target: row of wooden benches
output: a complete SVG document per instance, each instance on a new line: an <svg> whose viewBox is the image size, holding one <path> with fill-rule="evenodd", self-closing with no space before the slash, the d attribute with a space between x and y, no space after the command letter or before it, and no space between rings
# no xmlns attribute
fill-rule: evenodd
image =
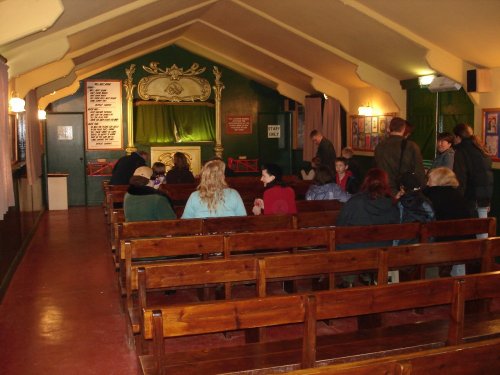
<svg viewBox="0 0 500 375"><path fill-rule="evenodd" d="M107 202L105 211L108 218L108 223L112 223L117 221L124 221L125 219L122 207L125 194L125 192L111 192L106 195L106 200ZM325 211L339 211L342 206L342 202L335 200L325 200L321 201L307 200L297 200L296 203L297 210L299 213ZM185 202L179 203L173 207L177 217L181 217L185 206ZM253 200L250 202L245 202L245 207L248 215L253 216L252 210L253 206ZM112 217L113 213L118 216L114 218Z"/></svg>
<svg viewBox="0 0 500 375"><path fill-rule="evenodd" d="M379 228L375 227L351 228L336 228L335 232L331 232L327 236L329 239L329 249L333 250L336 247L331 245L339 242L334 241L342 237L342 229L353 230L350 234L346 232L347 238L347 242L365 242L380 240L408 238L418 238L422 241L427 241L430 236L444 236L444 237L456 235L473 234L487 232L492 236L495 232L495 223L493 219L481 220L476 219L468 222L467 221L447 222L441 222L431 223L435 225L434 229L432 226L428 227L415 223L411 224L411 226L404 228L406 224L402 226L380 226ZM257 240L255 245L261 247L244 250L248 252L265 249L272 250L272 249L268 247L266 249L266 244L269 245L269 243L276 245L276 239L283 238L292 238L292 243L289 248L296 247L301 247L299 243L293 235L298 234L293 232L302 232L300 231L286 231L276 230L275 232L280 232L279 234L275 233L267 233L267 241L266 238L266 233L241 233L241 235L248 235L245 240L243 236L240 238L241 243L254 242ZM238 220L246 220L249 218L224 218L227 222L228 227L226 229L222 229L222 233L232 232L240 230L254 230L251 228L244 228L240 221L237 225ZM134 235L141 236L148 236L152 235L155 236L159 234L154 234L155 229L151 229L151 223L140 223L149 229L148 233L140 233L141 231L136 231ZM186 237L191 238L191 242L194 237L200 240L203 238L203 242L210 238L213 238L214 236L199 235L199 231L197 236L185 236L171 241L184 241ZM178 233L166 231L164 227L160 229L165 222L157 222L159 231L162 231L161 235L174 236L178 235ZM233 259L228 259L230 260L218 261L212 260L208 262L202 262L190 260L186 262L194 266L196 262L208 265L210 263L215 264L217 262L233 261ZM173 222L171 222L172 227L178 226L185 228L183 224L187 224L189 222L185 220L180 221L176 226ZM261 271L255 271L259 274L263 274L262 269L262 264L268 264L261 259L257 264L254 258L253 262L258 265L260 261ZM464 261L467 257L471 257L471 253L468 255L464 255L461 259L460 255L454 258L454 260ZM300 266L300 269L304 268L303 258L301 261L296 255L293 255ZM130 265L134 264L134 274L138 269L139 263L132 262L132 257L131 260ZM181 262L173 263L170 260L166 266L172 264L174 267L181 264ZM222 274L227 274L228 267L223 267L220 272ZM439 257L434 259L428 258L429 261L439 263L438 259L444 259ZM184 247L180 255L187 255L188 253ZM147 250L145 254L157 254L155 251ZM312 254L296 254L302 256L312 255L308 258L313 259ZM226 286L226 292L231 289L228 287L228 283L224 282ZM274 250L279 249L283 249L286 247L281 247L277 245ZM186 275L186 271L181 271L181 273L176 275ZM227 235L222 237L229 239L227 238L237 235ZM384 272L379 271L377 276L384 275ZM184 283L186 279L181 277L180 283ZM338 259L329 261L338 264ZM262 286L263 285L262 281L257 281L258 285ZM311 237L315 237L321 232L317 232ZM463 253L459 244L459 253ZM156 264L156 267L164 267L160 264ZM197 249L195 254L202 254ZM323 259L323 263L328 264L328 261ZM450 247L457 249L456 244ZM175 247L175 242L171 242L171 245ZM471 258L477 259L477 251L475 256ZM447 258L446 262L454 262ZM377 259L382 259L381 256L377 255ZM436 249L430 251L431 253L435 253ZM210 251L205 257L210 257ZM334 253L332 255L343 254L341 253ZM233 222L233 227L231 230L231 222ZM348 256L350 252L343 253ZM135 223L125 223L125 225L131 224ZM309 247L315 247L318 245L313 245ZM263 267L267 270L269 266ZM299 277L299 275L295 275L292 277ZM307 231L302 231L303 235ZM192 268L186 264L184 266ZM483 260L483 265L484 267L485 260ZM266 229L275 229L269 227ZM433 244L437 246L442 244ZM330 272L324 272L330 275ZM283 262L282 258L279 262ZM204 232L207 233L214 233L212 232ZM233 243L236 238L233 238ZM135 241L134 239L129 242ZM333 271L336 272L342 272L340 271ZM178 285L177 288L182 286ZM253 227L255 229L255 223ZM304 246L308 246L306 243ZM326 244L324 248L326 250ZM363 255L357 252L359 255ZM333 281L333 278L329 279ZM142 293L138 294L142 296ZM339 231L339 233L334 233ZM260 240L257 239L258 236ZM313 249L308 249L309 251ZM484 250L482 254L484 255ZM483 268L483 270L487 268ZM340 270L340 268L336 269ZM130 289L131 293L132 289Z"/></svg>
<svg viewBox="0 0 500 375"><path fill-rule="evenodd" d="M243 256L219 260L208 260L140 262L131 265L130 288L127 292L128 310L133 335L141 332L141 311L149 306L148 293L160 290L216 286L223 286L223 299L233 299L232 286L240 284L255 284L255 296L264 297L268 294L269 282L326 277L326 289L334 289L336 276L346 274L356 274L367 271L376 273L377 285L388 285L388 271L411 266L416 267L440 264L455 264L470 261L480 261L482 273L497 270L493 259L500 254L500 237L487 239L477 239L451 242L420 244L392 247L376 248L331 252L309 252L296 254L276 255ZM142 348L142 342L137 342L138 348ZM258 337L262 339L262 331Z"/></svg>
<svg viewBox="0 0 500 375"><path fill-rule="evenodd" d="M251 201L252 203L254 199L263 195L264 187L260 181L260 177L254 176L248 176L246 177L227 177L226 180L228 186L238 191L244 202ZM174 202L186 202L192 192L196 190L199 182L184 184L169 184L161 185L160 188L166 192ZM303 200L311 182L298 179L296 176L284 176L283 180L294 189L297 199ZM104 195L110 192L124 192L128 189L128 185L110 185L106 180L103 184Z"/></svg>
<svg viewBox="0 0 500 375"><path fill-rule="evenodd" d="M332 253L339 246L350 246L354 248L360 243L375 243L383 241L390 244L394 240L411 240L423 243L428 242L432 238L471 235L486 233L491 237L496 234L496 218L453 220L455 221L439 221L428 223L413 223L359 227L350 227L294 229L283 229L268 227L266 231L252 231L256 228L252 226L245 227L244 223L253 223L251 217L233 218L206 219L207 222L213 221L227 224L221 227L222 234L205 235L200 231L203 220L170 220L153 222L123 223L121 233L117 234L120 244L117 251L120 274L119 278L121 294L130 297L132 266L140 259L169 257L173 260L177 257L191 257L191 260L200 259L216 259L221 257L228 258L237 254L273 253L286 251L301 252L311 252L317 249Z"/></svg>
<svg viewBox="0 0 500 375"><path fill-rule="evenodd" d="M390 365L408 367L415 353L422 350L482 340L487 342L465 347L476 348L478 354L487 354L482 366L474 361L486 373L493 373L493 366L499 363L499 354L492 352L490 345L498 349L498 340L492 340L500 336L500 320L498 314L465 316L465 301L500 298L500 271L460 277L418 281L398 284L327 291L310 292L293 295L225 301L216 301L143 308L144 340L153 340L153 353L140 356L141 367L144 374L216 374L225 373L266 374L335 363L347 362L404 353L408 355L388 363L381 360L382 366L374 366L380 370ZM165 353L165 339L186 336L269 327L289 324L303 324L302 339L275 342L251 343L233 347L217 348L208 348L195 352ZM436 306L449 305L449 321L436 321L323 336L317 336L317 322L323 320ZM358 364L351 363L344 368L360 368ZM460 357L461 368L468 368ZM446 368L441 368L443 372L450 373ZM449 367L457 369L457 363Z"/></svg>

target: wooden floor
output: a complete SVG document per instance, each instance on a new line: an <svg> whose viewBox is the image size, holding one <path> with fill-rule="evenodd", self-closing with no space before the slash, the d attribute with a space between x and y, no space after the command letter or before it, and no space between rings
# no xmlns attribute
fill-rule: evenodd
<svg viewBox="0 0 500 375"><path fill-rule="evenodd" d="M96 374L137 374L137 361L135 353L127 346L125 317L120 312L116 275L111 262L109 246L107 242L102 207L89 208L72 208L68 211L48 211L41 220L40 225L15 274L0 308L0 375L59 374Z"/></svg>

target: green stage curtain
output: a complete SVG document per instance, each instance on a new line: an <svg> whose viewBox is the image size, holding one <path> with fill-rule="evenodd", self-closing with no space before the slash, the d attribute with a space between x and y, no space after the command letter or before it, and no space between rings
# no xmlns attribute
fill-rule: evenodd
<svg viewBox="0 0 500 375"><path fill-rule="evenodd" d="M135 142L144 145L159 143L183 142L212 141L215 139L215 113L214 108L204 105L196 106L191 104L185 105L154 104L152 105L139 105L135 107Z"/></svg>

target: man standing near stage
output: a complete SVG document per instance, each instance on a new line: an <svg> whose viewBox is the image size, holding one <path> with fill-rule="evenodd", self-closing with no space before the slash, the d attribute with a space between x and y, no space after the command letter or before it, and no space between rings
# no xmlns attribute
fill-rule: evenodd
<svg viewBox="0 0 500 375"><path fill-rule="evenodd" d="M336 153L332 142L323 136L322 133L317 130L313 130L310 134L310 137L314 144L318 146L317 152L316 156L320 158L320 164L329 167L333 172L334 168L334 164L336 159Z"/></svg>

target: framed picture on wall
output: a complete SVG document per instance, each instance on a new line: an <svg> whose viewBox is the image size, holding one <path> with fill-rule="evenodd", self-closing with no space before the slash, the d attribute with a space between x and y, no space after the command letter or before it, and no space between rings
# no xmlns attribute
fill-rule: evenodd
<svg viewBox="0 0 500 375"><path fill-rule="evenodd" d="M350 145L354 150L361 151L366 151L373 152L375 148L382 140L388 136L389 132L389 124L391 120L397 114L394 113L390 114L386 114L379 116L351 116L350 125L348 129Z"/></svg>
<svg viewBox="0 0 500 375"><path fill-rule="evenodd" d="M498 122L500 119L500 108L490 108L488 109L483 109L483 117L482 132L485 145L488 151L492 156L493 160L500 161L499 148L499 126Z"/></svg>

